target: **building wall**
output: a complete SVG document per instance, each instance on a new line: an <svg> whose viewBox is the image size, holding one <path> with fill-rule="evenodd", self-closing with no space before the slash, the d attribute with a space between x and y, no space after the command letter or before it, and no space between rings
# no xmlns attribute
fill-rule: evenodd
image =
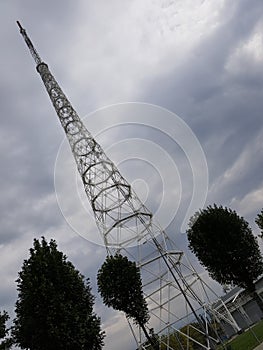
<svg viewBox="0 0 263 350"><path fill-rule="evenodd" d="M250 301L243 306L243 307L245 311L248 316L249 320L251 320L251 324L253 324L261 320L263 316L263 314L255 300L250 300Z"/></svg>

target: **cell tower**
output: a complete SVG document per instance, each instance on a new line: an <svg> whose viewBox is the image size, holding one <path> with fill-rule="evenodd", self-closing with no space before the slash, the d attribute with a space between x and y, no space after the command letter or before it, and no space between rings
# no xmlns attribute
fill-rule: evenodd
<svg viewBox="0 0 263 350"><path fill-rule="evenodd" d="M213 322L222 322L227 323L237 330L239 329L235 321L223 304L224 313L220 313L216 310L223 306L218 301L216 309L210 301L218 298L211 288L201 279L183 252L178 250L173 242L164 231L153 219L153 215L140 200L129 184L122 176L111 160L107 157L102 148L92 136L83 123L51 73L46 63L43 62L21 24L17 22L21 33L35 61L37 70L41 77L67 137L81 177L86 194L93 210L97 225L104 242L108 254L120 253L127 256L130 260L135 261L141 272L144 294L147 301L150 314L148 329L154 329L155 337L158 344L157 348L161 350L176 349L189 349L193 343L198 345L200 349L213 349L215 344L219 341L217 329L213 328ZM138 328L129 323L132 332L138 349L152 349Z"/></svg>

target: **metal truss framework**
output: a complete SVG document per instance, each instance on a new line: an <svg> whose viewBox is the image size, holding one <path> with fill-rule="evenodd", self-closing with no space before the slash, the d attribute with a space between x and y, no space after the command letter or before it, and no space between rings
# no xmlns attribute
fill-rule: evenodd
<svg viewBox="0 0 263 350"><path fill-rule="evenodd" d="M152 214L140 200L129 184L122 176L114 164L106 155L101 147L94 139L83 123L51 73L46 63L42 61L22 26L18 23L21 33L35 61L37 70L41 77L67 137L81 177L86 194L93 210L98 228L102 236L108 253L113 255L117 252L127 256L130 260L135 261L140 269L143 283L143 289L150 313L149 329L153 328L158 337L160 350L174 349L171 338L176 339L180 349L188 349L191 341L199 345L201 349L211 349L218 340L216 331L211 331L213 320L228 322L233 328L238 329L236 323L227 310L222 314L213 309L211 301L218 297L197 273L182 251L177 250L174 243L165 232L153 219ZM149 349L139 329L130 325L139 349ZM193 334L199 333L203 333L205 341L201 342ZM179 330L186 324L190 325L188 334ZM190 328L197 327L192 324L200 324L193 333Z"/></svg>

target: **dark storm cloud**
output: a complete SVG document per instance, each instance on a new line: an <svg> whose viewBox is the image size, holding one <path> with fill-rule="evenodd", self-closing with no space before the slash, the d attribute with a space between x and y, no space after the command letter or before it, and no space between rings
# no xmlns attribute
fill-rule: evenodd
<svg viewBox="0 0 263 350"><path fill-rule="evenodd" d="M260 73L262 62L240 57L235 64L243 64L240 71L236 74L227 68L227 63L238 47L250 37L258 24L262 22L262 15L263 5L261 1L256 1L251 7L251 2L241 1L225 7L225 13L219 26L204 42L193 51L180 68L150 83L152 87L146 98L150 102L155 101L179 114L193 129L200 141L207 156L211 183L233 165L241 153L254 142L255 138L259 136L262 129L262 118L263 102L261 98L263 90L263 79ZM238 194L241 198L254 187L259 186L262 181L261 171L262 167L262 159L254 153L255 161L248 159L246 172L235 183L234 178L230 186L226 185L224 193L220 187L220 195L211 199L229 203L232 197Z"/></svg>
<svg viewBox="0 0 263 350"><path fill-rule="evenodd" d="M182 64L174 72L170 71L164 76L159 76L157 81L151 81L148 91L148 99L156 102L160 101L160 104L180 114L184 112L184 117L193 124L202 123L197 130L202 137L201 130L208 135L204 126L206 122L214 123L218 127L228 116L219 112L221 108L224 108L224 104L214 105L221 100L226 97L226 103L231 103L231 96L227 96L231 91L231 87L235 87L236 79L241 79L240 74L236 78L228 75L225 71L225 64L235 49L242 41L246 40L260 20L262 21L261 16L263 5L260 1L253 3L254 7L248 6L247 0L233 4L231 8L225 7L225 14L218 28L211 33L204 41L187 56ZM245 67L243 74L247 71L247 78L244 83L251 79L250 63L247 62L249 66ZM254 76L253 82L258 86L262 87L262 78ZM203 108L207 113L201 114Z"/></svg>

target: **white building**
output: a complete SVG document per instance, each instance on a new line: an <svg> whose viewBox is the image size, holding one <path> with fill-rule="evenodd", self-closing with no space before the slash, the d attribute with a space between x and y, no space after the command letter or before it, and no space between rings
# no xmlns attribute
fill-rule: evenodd
<svg viewBox="0 0 263 350"><path fill-rule="evenodd" d="M227 313L226 309L222 305L222 301L228 310L231 314L241 331L245 329L263 319L263 314L257 303L252 296L243 289L239 287L236 287L222 297L221 296L221 301L214 304L213 308L223 313ZM232 326L224 322L221 322L227 337L230 337L237 332ZM263 276L255 284L257 293L263 300Z"/></svg>

